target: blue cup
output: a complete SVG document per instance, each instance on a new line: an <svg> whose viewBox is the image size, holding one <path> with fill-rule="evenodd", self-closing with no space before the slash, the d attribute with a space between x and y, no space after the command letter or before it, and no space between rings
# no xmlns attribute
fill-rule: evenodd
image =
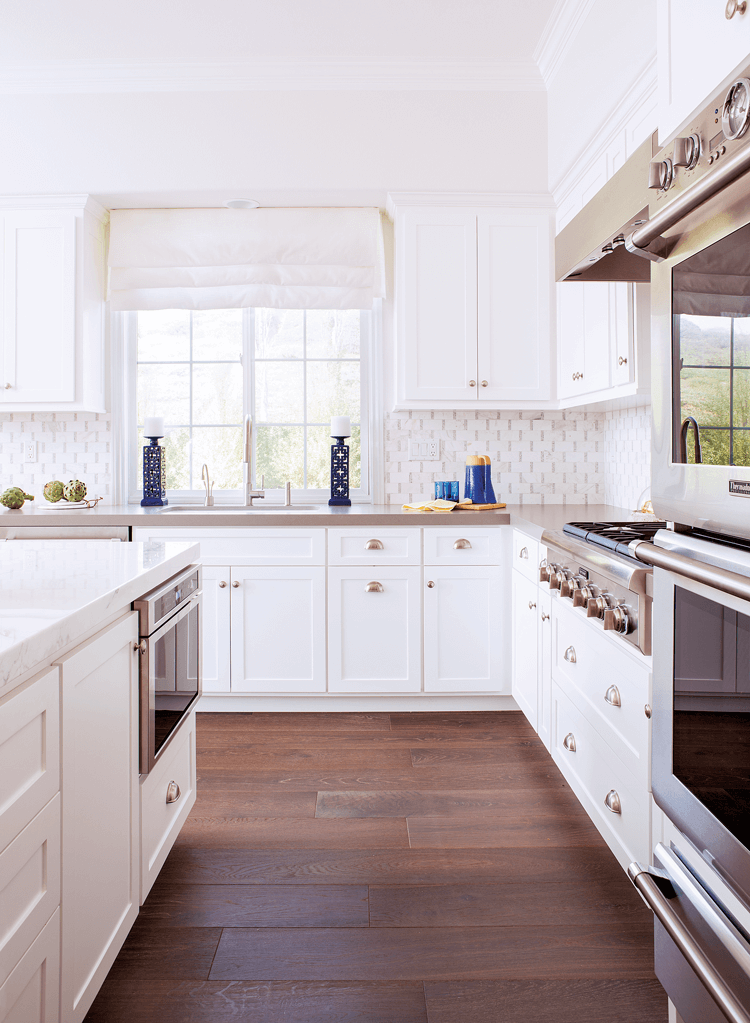
<svg viewBox="0 0 750 1023"><path fill-rule="evenodd" d="M434 497L436 500L441 499L445 499L445 490L446 484L443 482L437 482L437 480L434 484Z"/></svg>
<svg viewBox="0 0 750 1023"><path fill-rule="evenodd" d="M459 481L450 481L445 484L445 493L446 499L457 503L459 500Z"/></svg>

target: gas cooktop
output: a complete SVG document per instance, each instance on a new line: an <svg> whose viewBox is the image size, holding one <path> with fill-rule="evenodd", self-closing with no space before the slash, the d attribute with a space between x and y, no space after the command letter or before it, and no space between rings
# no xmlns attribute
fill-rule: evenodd
<svg viewBox="0 0 750 1023"><path fill-rule="evenodd" d="M635 540L651 541L656 533L667 525L664 521L637 521L616 523L604 522L572 522L564 525L563 532L568 535L632 559L633 555L628 545Z"/></svg>

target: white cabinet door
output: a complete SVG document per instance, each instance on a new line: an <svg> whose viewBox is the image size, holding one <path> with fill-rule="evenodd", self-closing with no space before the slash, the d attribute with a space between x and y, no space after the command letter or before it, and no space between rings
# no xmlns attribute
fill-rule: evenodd
<svg viewBox="0 0 750 1023"><path fill-rule="evenodd" d="M321 567L233 567L231 571L231 692L313 693L326 691L325 649L325 569Z"/></svg>
<svg viewBox="0 0 750 1023"><path fill-rule="evenodd" d="M201 611L202 617L202 688L205 693L230 693L230 616L231 570L229 566L219 567L203 565L201 570L203 595Z"/></svg>
<svg viewBox="0 0 750 1023"><path fill-rule="evenodd" d="M729 77L750 63L750 10L741 16L738 12L728 21L725 16L725 0L657 0L658 93L659 97L659 136L661 146L718 92Z"/></svg>
<svg viewBox="0 0 750 1023"><path fill-rule="evenodd" d="M609 288L610 335L612 342L612 384L618 385L631 383L635 378L634 373L635 367L633 337L633 285L623 282L610 282Z"/></svg>
<svg viewBox="0 0 750 1023"><path fill-rule="evenodd" d="M138 711L137 615L135 611L62 660L62 794L63 816L62 839L62 956L61 1017L69 1023L82 1021L136 917L139 908Z"/></svg>
<svg viewBox="0 0 750 1023"><path fill-rule="evenodd" d="M538 669L537 664L539 611L538 606L538 586L515 571L512 574L512 610L513 644L512 695L534 729L538 731Z"/></svg>
<svg viewBox="0 0 750 1023"><path fill-rule="evenodd" d="M572 397L583 390L583 381L580 376L584 371L584 284L575 282L564 282L557 285L558 337L558 396L562 398Z"/></svg>
<svg viewBox="0 0 750 1023"><path fill-rule="evenodd" d="M4 219L4 305L2 351L3 368L0 383L0 407L6 403L66 403L75 401L76 331L75 289L76 285L76 216L72 212L30 210L16 213L6 212Z"/></svg>
<svg viewBox="0 0 750 1023"><path fill-rule="evenodd" d="M66 1020L70 1017L60 1016L60 913L57 909L50 919L7 979L0 987L0 1023L58 1023L62 1019Z"/></svg>
<svg viewBox="0 0 750 1023"><path fill-rule="evenodd" d="M548 215L508 211L478 214L478 366L477 395L480 400L528 400L549 398L550 388L549 361L549 337L551 224Z"/></svg>
<svg viewBox="0 0 750 1023"><path fill-rule="evenodd" d="M403 567L379 565L371 568L330 568L328 576L329 604L329 693L410 693L421 691L421 568L408 566Z"/></svg>
<svg viewBox="0 0 750 1023"><path fill-rule="evenodd" d="M587 282L583 284L584 294L584 377L580 382L582 392L589 393L609 388L610 350L609 294L609 284L605 282Z"/></svg>
<svg viewBox="0 0 750 1023"><path fill-rule="evenodd" d="M611 342L610 337L610 285L605 282L565 282L558 285L558 396L562 398L581 396L607 389L610 385Z"/></svg>
<svg viewBox="0 0 750 1023"><path fill-rule="evenodd" d="M538 589L537 611L538 615L538 642L537 665L538 674L537 695L537 732L547 748L550 749L551 737L551 660L552 638L551 606L552 602L551 593L540 585Z"/></svg>
<svg viewBox="0 0 750 1023"><path fill-rule="evenodd" d="M502 651L506 638L502 635L501 592L502 571L499 567L482 566L450 567L432 566L425 569L424 604L424 692L499 692L504 688Z"/></svg>
<svg viewBox="0 0 750 1023"><path fill-rule="evenodd" d="M475 401L477 397L477 281L476 213L430 209L405 210L397 220L396 258L398 279L397 330L400 357L399 368L399 400Z"/></svg>

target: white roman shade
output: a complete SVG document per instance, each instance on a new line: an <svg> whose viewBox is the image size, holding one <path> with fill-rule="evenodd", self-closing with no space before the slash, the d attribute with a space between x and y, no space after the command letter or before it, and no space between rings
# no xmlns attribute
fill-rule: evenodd
<svg viewBox="0 0 750 1023"><path fill-rule="evenodd" d="M383 240L378 208L223 209L132 209L111 211L109 256L111 309L115 310L216 309L247 307L341 309L371 309L374 299L385 296Z"/></svg>

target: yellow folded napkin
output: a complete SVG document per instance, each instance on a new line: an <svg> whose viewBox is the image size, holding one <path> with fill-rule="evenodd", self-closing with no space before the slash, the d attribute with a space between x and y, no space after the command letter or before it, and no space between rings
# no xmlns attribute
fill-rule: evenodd
<svg viewBox="0 0 750 1023"><path fill-rule="evenodd" d="M402 505L403 510L413 511L436 512L450 512L458 505L472 504L472 501L465 499L459 502L453 502L442 499L437 499L433 500L427 499L423 499L417 502Z"/></svg>

